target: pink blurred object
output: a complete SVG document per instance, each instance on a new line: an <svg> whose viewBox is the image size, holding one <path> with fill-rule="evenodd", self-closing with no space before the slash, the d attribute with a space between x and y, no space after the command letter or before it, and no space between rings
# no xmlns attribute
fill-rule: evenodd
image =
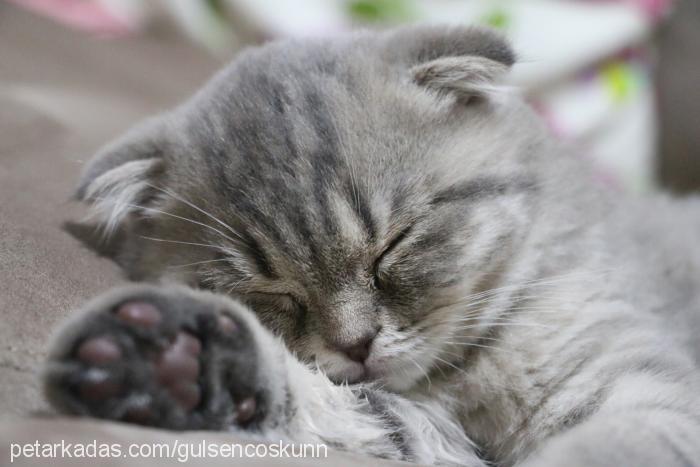
<svg viewBox="0 0 700 467"><path fill-rule="evenodd" d="M120 17L96 0L8 0L11 2L35 12L49 17L67 26L92 33L104 37L114 37L123 36L133 32L137 28L137 24L130 22L125 18Z"/></svg>
<svg viewBox="0 0 700 467"><path fill-rule="evenodd" d="M670 13L673 1L674 0L631 0L632 2L637 4L648 14L654 19L660 19L664 17Z"/></svg>
<svg viewBox="0 0 700 467"><path fill-rule="evenodd" d="M654 21L659 21L666 17L671 11L674 1L675 0L593 0L591 1L606 2L620 2L630 4L640 9L650 18Z"/></svg>

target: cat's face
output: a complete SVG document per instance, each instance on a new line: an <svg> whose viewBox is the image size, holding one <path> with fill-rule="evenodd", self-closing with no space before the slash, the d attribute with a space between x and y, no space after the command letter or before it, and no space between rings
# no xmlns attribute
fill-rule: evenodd
<svg viewBox="0 0 700 467"><path fill-rule="evenodd" d="M493 100L493 79L510 65L512 55L500 39L481 30L408 29L390 34L353 36L327 42L282 42L246 53L184 106L137 129L103 151L88 168L78 195L92 202L103 226L113 233L99 250L115 259L133 279L172 279L215 290L244 301L303 360L317 363L333 381L379 380L392 389L407 389L439 363L461 353L459 342L469 334L464 315L467 297L497 282L527 231L529 212L537 192L531 158L539 132L532 129L529 114L512 98ZM73 225L70 230L85 238L91 237L90 227Z"/></svg>

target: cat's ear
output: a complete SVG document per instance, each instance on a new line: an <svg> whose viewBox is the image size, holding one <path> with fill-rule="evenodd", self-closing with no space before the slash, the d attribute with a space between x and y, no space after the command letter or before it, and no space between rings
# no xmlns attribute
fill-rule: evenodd
<svg viewBox="0 0 700 467"><path fill-rule="evenodd" d="M158 120L152 120L138 126L99 151L84 169L75 196L79 200L90 204L90 214L85 221L77 223L71 222L64 224L65 230L98 254L114 258L119 250L119 245L124 237L124 231L131 215L145 209L154 195L154 187L164 170L165 163L163 157L166 141L163 126Z"/></svg>
<svg viewBox="0 0 700 467"><path fill-rule="evenodd" d="M500 90L501 80L507 73L515 61L515 54L505 38L493 30L474 27L452 27L418 26L401 29L389 35L387 42L387 53L394 53L394 57L407 69L410 77L418 85L437 91L454 95L462 102L467 102L476 97L486 97Z"/></svg>

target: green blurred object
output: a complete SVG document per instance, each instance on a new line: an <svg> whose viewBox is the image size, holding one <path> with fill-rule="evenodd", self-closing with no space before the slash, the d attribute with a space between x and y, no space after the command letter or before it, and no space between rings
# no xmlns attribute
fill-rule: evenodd
<svg viewBox="0 0 700 467"><path fill-rule="evenodd" d="M634 91L635 85L634 75L627 64L621 61L613 61L602 68L601 74L606 84L612 98L617 103L621 103L626 101Z"/></svg>
<svg viewBox="0 0 700 467"><path fill-rule="evenodd" d="M226 9L223 3L223 0L205 0L205 2L209 7L210 11L211 10L217 15L221 17L225 17L226 13Z"/></svg>
<svg viewBox="0 0 700 467"><path fill-rule="evenodd" d="M352 0L347 3L347 10L351 17L359 21L376 23L383 22L393 22L410 20L416 18L412 2L405 0Z"/></svg>
<svg viewBox="0 0 700 467"><path fill-rule="evenodd" d="M486 24L494 28L499 29L506 29L509 25L510 21L510 17L508 13L505 9L501 8L496 8L487 13L484 17L482 21Z"/></svg>

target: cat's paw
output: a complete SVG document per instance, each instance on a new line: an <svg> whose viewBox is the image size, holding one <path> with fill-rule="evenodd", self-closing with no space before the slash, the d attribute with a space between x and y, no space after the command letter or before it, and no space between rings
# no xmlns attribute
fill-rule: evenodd
<svg viewBox="0 0 700 467"><path fill-rule="evenodd" d="M45 372L45 389L50 402L63 412L175 429L220 429L232 426L253 428L260 425L268 415L279 388L271 387L272 359L261 350L261 343L266 337L250 312L235 302L213 294L176 287L137 286L114 292L89 305L87 310L67 325L57 338Z"/></svg>

